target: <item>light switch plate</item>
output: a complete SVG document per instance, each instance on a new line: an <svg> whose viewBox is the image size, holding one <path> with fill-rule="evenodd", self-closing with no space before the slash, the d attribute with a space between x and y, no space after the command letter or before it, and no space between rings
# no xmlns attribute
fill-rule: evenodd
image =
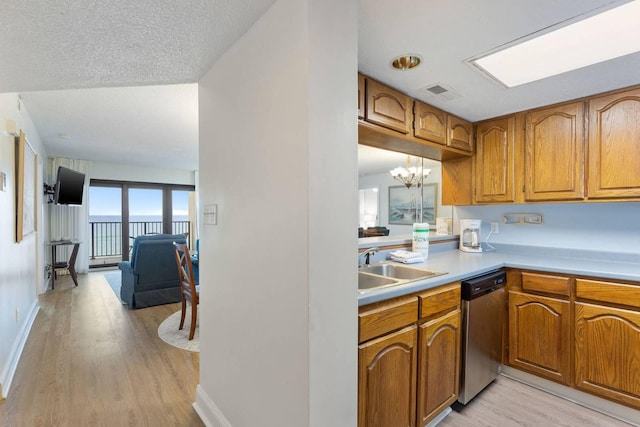
<svg viewBox="0 0 640 427"><path fill-rule="evenodd" d="M6 191L7 184L6 173L2 172L0 172L0 177L1 191L4 192Z"/></svg>
<svg viewBox="0 0 640 427"><path fill-rule="evenodd" d="M205 204L203 207L203 223L206 225L217 225L217 204Z"/></svg>

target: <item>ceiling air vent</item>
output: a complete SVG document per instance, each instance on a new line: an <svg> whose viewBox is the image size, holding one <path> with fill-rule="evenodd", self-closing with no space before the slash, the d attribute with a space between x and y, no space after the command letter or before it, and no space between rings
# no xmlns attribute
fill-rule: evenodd
<svg viewBox="0 0 640 427"><path fill-rule="evenodd" d="M426 93L428 97L435 98L444 101L448 101L457 98L462 97L454 89L444 83L438 82L439 83L432 84L425 87L423 89Z"/></svg>
<svg viewBox="0 0 640 427"><path fill-rule="evenodd" d="M426 88L426 90L434 94L435 95L439 95L445 92L447 92L447 89L439 85L436 85Z"/></svg>

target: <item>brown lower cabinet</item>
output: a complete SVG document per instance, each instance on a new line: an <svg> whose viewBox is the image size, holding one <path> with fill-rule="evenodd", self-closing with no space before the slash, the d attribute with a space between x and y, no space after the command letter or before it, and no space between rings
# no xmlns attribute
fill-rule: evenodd
<svg viewBox="0 0 640 427"><path fill-rule="evenodd" d="M361 307L359 313L358 422L358 427L391 427L424 426L457 399L459 383L460 331L460 283L456 282L419 293Z"/></svg>
<svg viewBox="0 0 640 427"><path fill-rule="evenodd" d="M413 325L400 331L386 335L359 346L359 394L358 398L359 406L359 427L397 427L415 426L416 400L416 383L417 327Z"/></svg>
<svg viewBox="0 0 640 427"><path fill-rule="evenodd" d="M509 361L510 365L548 379L556 381L566 385L570 385L571 361L571 331L570 302L559 299L510 291L508 294L509 302Z"/></svg>
<svg viewBox="0 0 640 427"><path fill-rule="evenodd" d="M576 388L640 409L640 284L621 283L609 281L581 279L577 278L576 284L575 323L575 354Z"/></svg>
<svg viewBox="0 0 640 427"><path fill-rule="evenodd" d="M461 313L459 309L420 325L419 332L418 405L418 425L425 425L438 414L457 400L459 389L460 343L460 331Z"/></svg>
<svg viewBox="0 0 640 427"><path fill-rule="evenodd" d="M640 283L596 279L554 274L545 272L528 272L516 270L508 270L509 299L508 342L505 363L532 374L564 384L589 393L640 410Z"/></svg>

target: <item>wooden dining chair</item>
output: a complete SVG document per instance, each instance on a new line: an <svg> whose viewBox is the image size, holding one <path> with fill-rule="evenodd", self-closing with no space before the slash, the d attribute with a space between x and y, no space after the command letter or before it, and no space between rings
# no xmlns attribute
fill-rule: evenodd
<svg viewBox="0 0 640 427"><path fill-rule="evenodd" d="M174 246L178 271L180 281L181 301L181 318L179 330L183 329L186 312L187 301L189 301L191 306L191 325L190 329L189 340L193 339L195 333L195 329L197 321L197 307L199 303L199 285L196 285L194 273L188 246L189 245L173 242Z"/></svg>

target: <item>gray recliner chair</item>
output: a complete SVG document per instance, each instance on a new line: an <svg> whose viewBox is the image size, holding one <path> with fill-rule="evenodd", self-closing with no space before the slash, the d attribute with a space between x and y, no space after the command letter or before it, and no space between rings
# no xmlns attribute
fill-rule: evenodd
<svg viewBox="0 0 640 427"><path fill-rule="evenodd" d="M176 302L181 301L179 278L174 251L173 242L186 244L186 237L181 234L159 234L140 236L136 237L133 244L130 261L119 262L118 267L122 272L121 289L121 299L131 308L140 308Z"/></svg>

